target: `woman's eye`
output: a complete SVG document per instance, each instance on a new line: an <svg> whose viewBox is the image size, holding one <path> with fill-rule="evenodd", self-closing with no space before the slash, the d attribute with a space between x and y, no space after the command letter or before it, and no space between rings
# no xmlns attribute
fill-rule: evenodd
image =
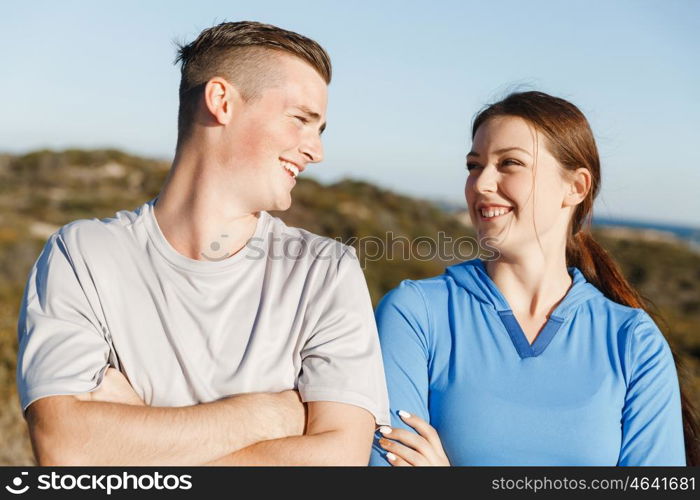
<svg viewBox="0 0 700 500"><path fill-rule="evenodd" d="M517 160L511 159L506 159L502 161L502 166L522 166L523 164Z"/></svg>
<svg viewBox="0 0 700 500"><path fill-rule="evenodd" d="M479 167L479 165L474 163L467 163L466 166L467 170L470 171L474 169Z"/></svg>

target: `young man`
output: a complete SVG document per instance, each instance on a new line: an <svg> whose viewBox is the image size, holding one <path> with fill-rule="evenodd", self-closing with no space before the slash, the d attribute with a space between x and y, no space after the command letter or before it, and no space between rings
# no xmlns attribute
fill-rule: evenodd
<svg viewBox="0 0 700 500"><path fill-rule="evenodd" d="M367 464L375 425L389 424L387 396L371 301L353 248L287 225L265 211L288 209L296 176L324 156L320 136L325 126L327 90L332 68L326 52L313 40L269 25L242 22L221 24L206 30L193 42L181 48L178 59L182 64L177 149L171 172L158 196L134 211L120 211L113 218L76 221L62 228L50 238L30 274L19 320L18 388L39 464L259 464L282 465Z"/></svg>

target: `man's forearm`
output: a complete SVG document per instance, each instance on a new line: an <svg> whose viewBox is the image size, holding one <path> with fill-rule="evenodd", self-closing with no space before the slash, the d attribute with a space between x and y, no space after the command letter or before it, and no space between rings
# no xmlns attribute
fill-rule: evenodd
<svg viewBox="0 0 700 500"><path fill-rule="evenodd" d="M289 437L259 442L233 453L229 453L203 465L368 465L374 426L374 417L368 410L349 404L326 401L313 401L307 403L307 413L308 417L306 435Z"/></svg>
<svg viewBox="0 0 700 500"><path fill-rule="evenodd" d="M297 466L311 465L315 466L334 465L353 465L366 466L369 461L371 442L371 436L363 443L358 446L357 440L353 440L351 436L338 431L331 431L321 434L290 437L259 442L233 453L227 455L203 465L224 466L240 465L245 466Z"/></svg>
<svg viewBox="0 0 700 500"><path fill-rule="evenodd" d="M32 436L40 463L48 465L107 465L122 464L145 465L191 465L203 463L262 440L292 435L290 422L296 418L291 400L276 394L262 394L258 393L237 396L209 403L177 408L138 406L107 402L64 400L43 408L32 421Z"/></svg>

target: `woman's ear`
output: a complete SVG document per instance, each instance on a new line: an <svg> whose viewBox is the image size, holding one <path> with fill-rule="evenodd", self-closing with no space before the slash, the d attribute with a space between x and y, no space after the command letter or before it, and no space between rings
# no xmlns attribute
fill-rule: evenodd
<svg viewBox="0 0 700 500"><path fill-rule="evenodd" d="M570 173L568 190L564 199L563 206L574 206L579 204L585 199L591 188L591 174L588 169L581 167Z"/></svg>

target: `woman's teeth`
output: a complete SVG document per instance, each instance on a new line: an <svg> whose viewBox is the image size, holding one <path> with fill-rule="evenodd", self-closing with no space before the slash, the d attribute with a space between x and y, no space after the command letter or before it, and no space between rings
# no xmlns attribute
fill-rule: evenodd
<svg viewBox="0 0 700 500"><path fill-rule="evenodd" d="M511 208L500 207L498 208L482 208L481 213L482 217L489 218L503 215L511 211Z"/></svg>
<svg viewBox="0 0 700 500"><path fill-rule="evenodd" d="M299 170L297 166L291 163L284 161L280 161L281 165L295 178L299 175Z"/></svg>

